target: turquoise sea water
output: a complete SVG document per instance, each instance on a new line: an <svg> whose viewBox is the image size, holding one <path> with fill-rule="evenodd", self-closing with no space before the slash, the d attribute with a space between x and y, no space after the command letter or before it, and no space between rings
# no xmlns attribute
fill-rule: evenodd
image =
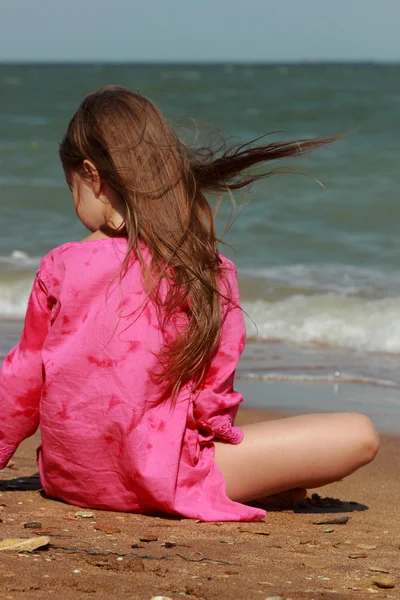
<svg viewBox="0 0 400 600"><path fill-rule="evenodd" d="M306 366L309 378L332 377L337 372L361 382L372 381L380 385L400 385L399 365L400 341L400 168L400 65L296 65L294 66L230 65L200 66L135 65L111 66L76 66L0 65L0 318L5 328L0 343L3 354L15 338L39 258L54 246L86 235L77 221L57 155L58 145L68 122L83 96L104 83L121 84L138 90L154 99L172 122L185 128L186 138L195 136L194 122L203 128L203 137L219 128L236 141L247 141L272 131L282 131L270 139L337 135L352 131L342 140L303 159L289 161L286 165L310 175L282 175L257 183L251 191L251 199L225 238L237 253L227 252L238 264L243 305L247 313L248 337L259 342L279 341L284 377L298 377ZM274 364L265 344L257 344L265 350L257 373L269 374ZM230 212L230 200L225 199L218 222L220 231ZM240 373L246 377L253 373L244 361ZM293 354L301 358L302 365L293 363Z"/></svg>

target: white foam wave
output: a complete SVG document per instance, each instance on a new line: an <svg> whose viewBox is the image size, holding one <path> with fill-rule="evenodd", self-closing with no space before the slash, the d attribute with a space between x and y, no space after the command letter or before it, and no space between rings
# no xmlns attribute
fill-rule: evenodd
<svg viewBox="0 0 400 600"><path fill-rule="evenodd" d="M269 340L282 340L304 344L315 343L335 347L343 347L375 352L400 353L400 297L373 298L330 294L315 294L313 295L291 295L272 302L262 299L251 301L243 300L243 307L248 316L245 316L248 337ZM38 258L16 250L9 256L0 256L0 317L19 318L24 316L35 272L39 262Z"/></svg>
<svg viewBox="0 0 400 600"><path fill-rule="evenodd" d="M276 339L301 343L315 343L332 346L357 349L367 351L400 353L400 298L390 298L367 300L362 298L337 296L321 294L312 296L292 296L275 303L270 303L263 300L243 303L243 307L250 317L246 317L247 336L268 340Z"/></svg>
<svg viewBox="0 0 400 600"><path fill-rule="evenodd" d="M10 318L23 318L25 314L28 300L32 285L33 278L29 277L26 277L11 283L0 281L0 316Z"/></svg>
<svg viewBox="0 0 400 600"><path fill-rule="evenodd" d="M0 256L0 273L6 271L14 271L30 269L35 269L39 264L41 258L32 256L23 251L18 250L14 250L10 255L6 256Z"/></svg>
<svg viewBox="0 0 400 600"><path fill-rule="evenodd" d="M40 261L39 257L33 257L24 252L19 250L15 250L8 256L0 256L0 317L15 318L23 318L25 314L26 308L36 269Z"/></svg>
<svg viewBox="0 0 400 600"><path fill-rule="evenodd" d="M300 289L311 292L332 293L345 296L358 295L365 295L378 297L396 295L400 294L400 272L393 272L359 267L351 265L338 265L314 264L308 265L295 264L283 266L257 269L241 269L239 274L252 279L262 279L272 286L282 285L294 289Z"/></svg>

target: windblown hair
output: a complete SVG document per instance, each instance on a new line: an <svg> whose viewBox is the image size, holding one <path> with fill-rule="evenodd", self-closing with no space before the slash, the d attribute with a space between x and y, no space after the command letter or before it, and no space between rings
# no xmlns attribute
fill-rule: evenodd
<svg viewBox="0 0 400 600"><path fill-rule="evenodd" d="M66 175L83 172L83 160L88 159L97 167L100 177L118 195L125 209L124 230L106 232L111 235L125 235L128 241L127 259L133 250L140 259L149 298L158 308L164 319L170 319L185 306L188 317L186 328L166 343L159 354L160 369L157 375L165 397L175 398L183 385L190 383L195 391L201 386L211 359L218 347L222 322L222 307L220 279L223 275L217 249L217 238L212 210L205 196L205 192L218 193L239 189L259 179L270 176L275 171L250 171L255 165L305 153L330 142L330 138L257 145L253 143L228 147L219 152L207 147L199 148L190 147L179 139L155 104L146 97L118 86L105 86L85 97L70 123L60 146L60 158ZM152 258L150 265L145 264L139 240L149 248ZM162 281L167 281L167 295L162 296L160 289Z"/></svg>

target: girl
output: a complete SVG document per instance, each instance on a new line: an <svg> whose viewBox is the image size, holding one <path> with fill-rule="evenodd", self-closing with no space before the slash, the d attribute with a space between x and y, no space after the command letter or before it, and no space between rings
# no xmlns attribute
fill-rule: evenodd
<svg viewBox="0 0 400 600"><path fill-rule="evenodd" d="M242 503L300 487L314 488L342 478L374 459L379 444L373 424L364 416L356 414L311 415L255 424L240 429L233 424L241 397L233 388L234 372L245 342L245 329L241 311L235 266L218 252L212 212L204 193L237 189L269 173L248 174L249 167L265 161L304 153L330 140L309 141L230 148L217 159L211 150L194 150L179 141L153 102L123 88L106 86L85 98L69 125L60 147L60 156L79 220L92 232L83 242L69 242L49 252L40 265L30 298L21 341L3 361L0 383L0 468L4 468L21 441L34 433L40 424L42 443L37 452L41 483L47 495L81 507L152 514L165 513L203 520L260 521L266 511Z"/></svg>

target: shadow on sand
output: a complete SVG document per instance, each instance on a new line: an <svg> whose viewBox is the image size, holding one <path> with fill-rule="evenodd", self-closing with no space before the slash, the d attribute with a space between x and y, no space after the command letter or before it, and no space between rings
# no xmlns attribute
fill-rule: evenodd
<svg viewBox="0 0 400 600"><path fill-rule="evenodd" d="M307 497L297 502L291 502L285 498L280 502L274 503L274 497L267 498L254 502L248 503L249 505L259 507L271 512L290 510L298 514L331 514L357 512L368 510L368 506L359 503L355 501L341 500L337 498L323 497L314 492L311 497Z"/></svg>
<svg viewBox="0 0 400 600"><path fill-rule="evenodd" d="M38 472L35 474L30 476L24 477L17 477L13 479L4 480L0 480L0 492L25 491L38 491L42 489L42 488Z"/></svg>

